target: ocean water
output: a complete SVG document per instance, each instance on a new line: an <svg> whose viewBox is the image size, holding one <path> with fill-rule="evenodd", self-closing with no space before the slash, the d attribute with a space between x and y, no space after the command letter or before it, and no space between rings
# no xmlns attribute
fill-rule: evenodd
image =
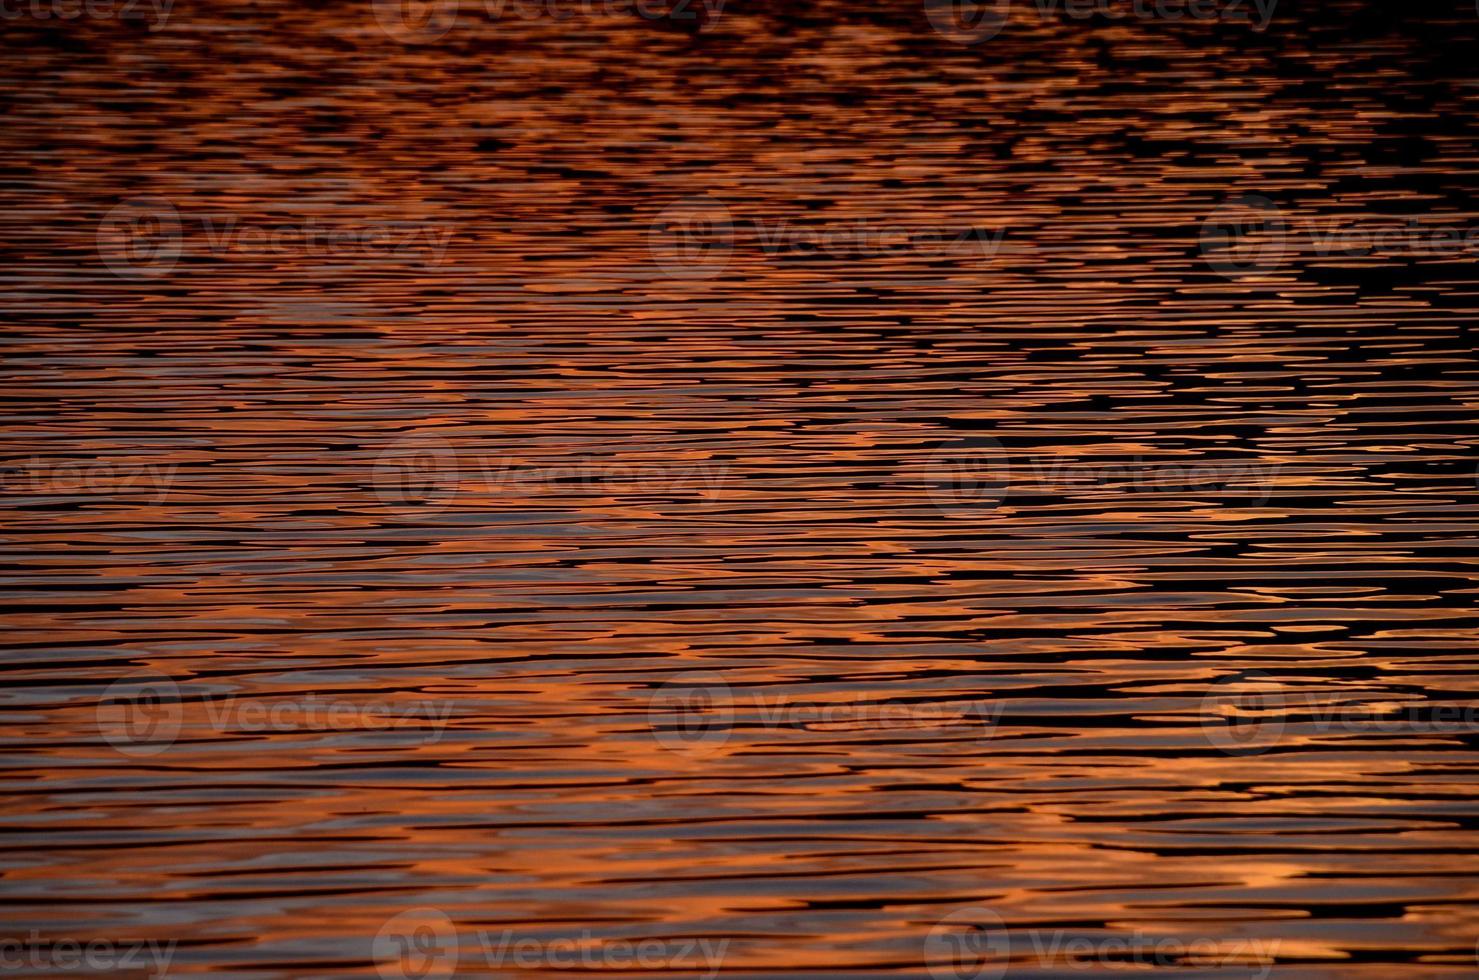
<svg viewBox="0 0 1479 980"><path fill-rule="evenodd" d="M1479 14L1471 6L1199 5L944 6L746 3L662 10L633 3L224 3L72 9L50 0L4 22L3 298L5 615L0 883L6 972L337 977L537 976L898 978L1475 976L1479 919L1476 586L1476 219Z"/></svg>

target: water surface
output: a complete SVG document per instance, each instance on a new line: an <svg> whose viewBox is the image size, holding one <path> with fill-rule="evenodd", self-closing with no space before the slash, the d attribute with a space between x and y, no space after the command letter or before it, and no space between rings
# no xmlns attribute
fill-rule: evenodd
<svg viewBox="0 0 1479 980"><path fill-rule="evenodd" d="M365 4L182 4L158 30L136 19L14 20L5 27L5 525L5 800L0 850L8 930L54 968L55 940L174 943L169 973L416 977L461 973L870 977L1079 976L1136 967L1167 976L1474 976L1479 917L1475 612L1476 249L1416 249L1413 229L1472 225L1478 14L1464 5L1381 15L1359 5L1279 10L1267 26L1042 15L1020 4L995 38L956 45L912 6L736 4L704 27L578 9L568 20L463 9L440 38L389 36Z"/></svg>

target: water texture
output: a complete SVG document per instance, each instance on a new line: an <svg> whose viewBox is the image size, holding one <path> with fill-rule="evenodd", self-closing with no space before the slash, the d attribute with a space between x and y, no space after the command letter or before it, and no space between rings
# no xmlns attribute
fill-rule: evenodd
<svg viewBox="0 0 1479 980"><path fill-rule="evenodd" d="M1003 21L900 3L740 3L684 15L591 4L402 8L364 3L206 2L122 10L108 16L10 18L3 26L4 472L0 879L7 973L75 975L112 965L139 975L933 978L1475 976L1479 928L1476 362L1479 15L1471 6L1284 5L1208 19L1015 3ZM66 941L94 950L68 969Z"/></svg>

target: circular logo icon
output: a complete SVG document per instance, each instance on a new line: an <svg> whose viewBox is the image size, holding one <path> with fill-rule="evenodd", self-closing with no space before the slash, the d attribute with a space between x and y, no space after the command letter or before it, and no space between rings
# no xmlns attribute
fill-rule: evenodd
<svg viewBox="0 0 1479 980"><path fill-rule="evenodd" d="M173 269L181 253L183 234L179 215L173 204L163 198L139 197L122 203L108 211L98 226L95 237L99 254L106 266L118 277L129 279L151 279L166 275Z"/></svg>
<svg viewBox="0 0 1479 980"><path fill-rule="evenodd" d="M991 910L979 907L970 907L954 911L940 919L931 929L924 942L924 956L926 967L933 980L999 980L1006 972L1009 964L1010 940L1003 920Z"/></svg>
<svg viewBox="0 0 1479 980"><path fill-rule="evenodd" d="M391 39L404 44L427 44L441 39L451 30L457 20L459 0L372 0L374 17L381 30Z"/></svg>
<svg viewBox="0 0 1479 980"><path fill-rule="evenodd" d="M716 752L728 741L734 720L732 693L726 681L716 671L696 670L678 674L663 683L653 694L648 704L648 722L656 740L666 748L681 752L703 754Z"/></svg>
<svg viewBox="0 0 1479 980"><path fill-rule="evenodd" d="M419 907L402 912L392 917L381 926L372 943L372 954L379 975L386 980L426 980L451 976L456 969L458 958L458 940L456 927L448 915L439 909L428 907Z"/></svg>
<svg viewBox="0 0 1479 980"><path fill-rule="evenodd" d="M665 275L676 278L691 279L709 278L720 274L726 266L733 249L735 235L731 213L723 202L707 196L685 198L670 205L655 216L648 233L649 253Z"/></svg>
<svg viewBox="0 0 1479 980"><path fill-rule="evenodd" d="M96 721L105 740L117 751L126 755L140 757L156 755L169 749L181 731L183 715L179 687L170 677L153 670L140 670L128 674L114 682L105 690L95 710Z"/></svg>
<svg viewBox="0 0 1479 980"><path fill-rule="evenodd" d="M445 439L427 432L413 432L396 437L377 457L373 474L374 491L381 501L398 510L404 509L407 519L426 516L440 511L455 497L459 489L456 453Z"/></svg>
<svg viewBox="0 0 1479 980"><path fill-rule="evenodd" d="M962 45L972 45L994 38L1006 25L1010 9L1010 0L924 0L925 11L934 30L951 42Z"/></svg>
<svg viewBox="0 0 1479 980"><path fill-rule="evenodd" d="M994 510L1002 503L1009 489L1010 469L1006 452L997 439L987 436L971 436L938 447L931 452L925 463L925 477L931 499L942 512L964 516L977 515Z"/></svg>
<svg viewBox="0 0 1479 980"><path fill-rule="evenodd" d="M1222 678L1212 684L1201 702L1201 727L1209 743L1229 755L1254 755L1266 752L1276 744L1284 729L1284 714L1288 706L1288 700L1281 685L1262 671L1245 671Z"/></svg>
<svg viewBox="0 0 1479 980"><path fill-rule="evenodd" d="M1248 194L1227 200L1212 212L1202 223L1200 237L1201 252L1208 265L1220 274L1231 278L1252 273L1266 272L1278 266L1285 255L1289 228L1281 209L1265 196Z"/></svg>

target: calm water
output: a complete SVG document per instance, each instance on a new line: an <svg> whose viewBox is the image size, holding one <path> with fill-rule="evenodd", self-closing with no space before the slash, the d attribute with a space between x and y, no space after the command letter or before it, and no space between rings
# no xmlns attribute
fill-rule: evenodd
<svg viewBox="0 0 1479 980"><path fill-rule="evenodd" d="M43 21L28 12L3 24L6 622L0 879L7 971L421 977L453 974L961 978L1094 976L1136 968L1166 977L1474 977L1479 918L1475 480L1479 363L1474 356L1479 12L1464 4L1382 17L1360 6L1281 7L1266 25L1042 14L1019 2L997 36L955 44L916 5L740 4L687 24L582 6L443 9L428 29L386 33L372 5L269 2ZM78 966L64 943L99 943Z"/></svg>

